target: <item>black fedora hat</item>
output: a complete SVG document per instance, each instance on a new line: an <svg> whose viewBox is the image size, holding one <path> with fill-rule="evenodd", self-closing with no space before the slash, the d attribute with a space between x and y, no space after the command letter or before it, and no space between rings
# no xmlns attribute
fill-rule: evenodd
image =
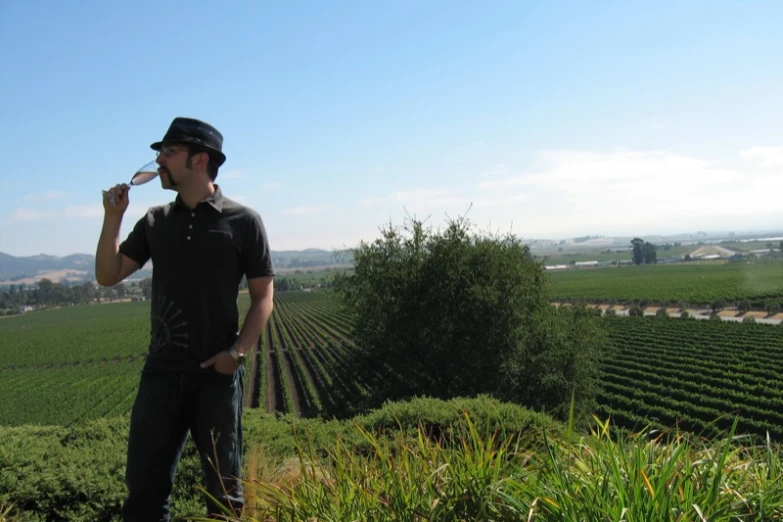
<svg viewBox="0 0 783 522"><path fill-rule="evenodd" d="M172 122L168 130L161 141L153 143L150 147L154 150L158 150L162 147L163 143L182 143L195 145L205 151L221 165L225 162L226 158L222 151L223 136L216 128L209 124L193 118L177 117Z"/></svg>

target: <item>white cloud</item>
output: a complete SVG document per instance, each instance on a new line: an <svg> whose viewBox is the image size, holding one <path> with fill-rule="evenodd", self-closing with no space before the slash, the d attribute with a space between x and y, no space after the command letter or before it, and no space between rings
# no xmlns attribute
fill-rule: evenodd
<svg viewBox="0 0 783 522"><path fill-rule="evenodd" d="M65 208L43 210L28 208L18 208L11 214L11 219L18 222L23 221L35 221L70 218L79 219L101 219L104 215L104 210L102 204L89 204L87 205L71 205ZM139 219L148 209L137 205L133 207L129 207L125 214L125 219Z"/></svg>
<svg viewBox="0 0 783 522"><path fill-rule="evenodd" d="M382 205L384 200L381 198L369 197L371 198L364 198L360 199L358 205L364 207L378 207Z"/></svg>
<svg viewBox="0 0 783 522"><path fill-rule="evenodd" d="M47 192L37 193L31 194L24 197L24 200L29 201L40 201L58 199L64 198L66 194L64 192L56 191L45 191Z"/></svg>
<svg viewBox="0 0 783 522"><path fill-rule="evenodd" d="M517 193L515 194L505 195L489 198L482 198L478 199L474 202L474 206L479 207L495 207L507 205L511 205L521 203L529 199L529 195L525 193Z"/></svg>
<svg viewBox="0 0 783 522"><path fill-rule="evenodd" d="M451 189L441 188L421 188L408 191L395 191L385 198L371 197L359 199L358 206L369 208L378 208L388 204L396 208L402 205L407 207L428 208L435 206L442 207L455 207L451 210L464 210L471 204L476 207L493 207L519 203L528 198L527 194L519 193L477 198L467 196L462 192Z"/></svg>
<svg viewBox="0 0 783 522"><path fill-rule="evenodd" d="M657 117L652 117L644 120L643 125L649 130L657 131L664 130L669 126Z"/></svg>
<svg viewBox="0 0 783 522"><path fill-rule="evenodd" d="M330 207L322 206L298 206L300 207L295 207L284 210L282 214L289 215L310 215L325 212Z"/></svg>
<svg viewBox="0 0 783 522"><path fill-rule="evenodd" d="M560 150L540 153L541 167L536 170L477 182L484 195L484 206L490 207L493 201L512 203L508 208L483 211L481 215L520 223L538 233L552 233L591 232L608 234L642 227L646 230L667 230L688 228L695 222L724 226L737 219L759 219L763 216L780 214L776 200L783 186L781 177L728 169L701 159L662 151L624 151L600 152Z"/></svg>
<svg viewBox="0 0 783 522"><path fill-rule="evenodd" d="M49 218L55 215L55 211L44 211L24 208L16 209L12 215L12 219L15 221L34 221Z"/></svg>
<svg viewBox="0 0 783 522"><path fill-rule="evenodd" d="M758 160L760 165L766 167L783 165L783 147L755 146L740 152L741 156L747 159L753 159Z"/></svg>
<svg viewBox="0 0 783 522"><path fill-rule="evenodd" d="M103 204L91 204L89 205L73 205L69 206L63 211L62 215L66 217L85 218L102 218L104 214Z"/></svg>
<svg viewBox="0 0 783 522"><path fill-rule="evenodd" d="M389 196L388 201L406 204L426 204L430 206L438 206L467 203L468 199L460 196L454 191L450 189L440 188L431 189L429 188L420 188L412 191L400 191L394 192Z"/></svg>
<svg viewBox="0 0 783 522"><path fill-rule="evenodd" d="M220 172L219 176L223 179L233 180L240 179L244 179L245 175L244 172L238 169L232 169L224 172Z"/></svg>

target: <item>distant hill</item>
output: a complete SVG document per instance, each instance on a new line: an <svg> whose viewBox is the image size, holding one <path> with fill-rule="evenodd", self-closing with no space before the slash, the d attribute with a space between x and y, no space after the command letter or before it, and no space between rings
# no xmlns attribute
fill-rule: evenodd
<svg viewBox="0 0 783 522"><path fill-rule="evenodd" d="M94 270L95 256L91 254L74 254L62 257L43 254L34 256L18 257L0 252L0 284L22 283L31 284L43 277L49 278L56 282L61 279L76 281L94 280ZM291 270L351 264L352 260L350 255L319 249L307 249L296 251L272 251L273 262L278 270ZM149 262L139 273L133 275L133 279L151 276L151 265Z"/></svg>
<svg viewBox="0 0 783 522"><path fill-rule="evenodd" d="M92 273L94 265L94 256L86 254L74 254L64 257L60 257L42 254L34 256L22 257L17 257L6 254L0 252L0 280L17 279L28 277L33 277L41 273L69 270L79 272Z"/></svg>

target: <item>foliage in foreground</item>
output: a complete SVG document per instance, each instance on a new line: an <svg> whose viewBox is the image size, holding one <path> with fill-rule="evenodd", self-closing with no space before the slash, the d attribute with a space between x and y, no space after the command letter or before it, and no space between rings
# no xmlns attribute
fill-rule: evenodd
<svg viewBox="0 0 783 522"><path fill-rule="evenodd" d="M124 477L127 442L128 416L92 421L79 426L30 426L0 427L0 522L6 517L15 522L40 522L66 519L70 522L112 522L121 520L120 509L125 494ZM358 455L370 455L373 450L354 425L383 438L397 434L408 436L415 434L418 427L445 442L456 440L455 426L459 424L462 412L468 411L480 429L499 432L509 437L518 437L529 431L561 433L563 426L544 415L485 397L444 401L422 398L405 402L389 403L378 409L344 422L267 415L258 410L247 410L242 427L248 442L246 464L250 477L259 472L258 459L273 470L297 455L297 434L307 433L314 447L323 448L318 454L321 459L338 439ZM206 496L197 489L202 479L201 466L192 441L188 439L175 479L173 498L173 516L180 517L202 513Z"/></svg>
<svg viewBox="0 0 783 522"><path fill-rule="evenodd" d="M249 501L242 522L341 520L403 521L504 521L537 520L580 521L584 520L643 521L783 520L783 490L778 483L783 473L779 449L772 446L746 447L729 431L723 441L706 442L683 433L659 432L655 437L645 432L618 440L612 439L608 425L597 421L591 433L579 438L564 436L552 438L531 432L527 440L498 437L494 431L480 431L467 414L460 427L461 443L456 447L444 446L421 430L413 437L398 433L389 438L378 437L357 424L355 429L373 450L361 457L339 439L330 446L326 459L319 457L316 447L305 438L299 448L298 458L261 478L247 481L246 490Z"/></svg>
<svg viewBox="0 0 783 522"><path fill-rule="evenodd" d="M336 286L347 309L352 313L352 338L357 348L351 355L352 374L367 377L370 396L363 407L375 408L387 400L402 400L421 395L442 398L486 394L567 419L571 397L576 397L576 412L586 414L592 408L604 339L593 317L550 306L543 266L534 259L527 245L512 233L501 237L474 233L465 219L451 220L443 231L434 232L415 218L401 230L390 226L382 231L382 237L353 249L354 274L337 280Z"/></svg>

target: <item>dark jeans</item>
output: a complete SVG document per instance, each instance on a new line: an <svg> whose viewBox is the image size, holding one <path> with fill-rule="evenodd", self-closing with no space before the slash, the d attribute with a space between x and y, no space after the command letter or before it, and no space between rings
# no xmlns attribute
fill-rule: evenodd
<svg viewBox="0 0 783 522"><path fill-rule="evenodd" d="M142 374L136 399L132 410L127 459L126 478L128 493L123 509L123 521L156 522L169 520L171 493L175 472L189 432L199 452L206 477L206 490L223 505L231 507L239 516L244 504L241 485L242 429L243 367L234 374L224 375L213 371L203 375L176 374L145 369ZM208 514L221 513L220 509L210 500L206 499Z"/></svg>

